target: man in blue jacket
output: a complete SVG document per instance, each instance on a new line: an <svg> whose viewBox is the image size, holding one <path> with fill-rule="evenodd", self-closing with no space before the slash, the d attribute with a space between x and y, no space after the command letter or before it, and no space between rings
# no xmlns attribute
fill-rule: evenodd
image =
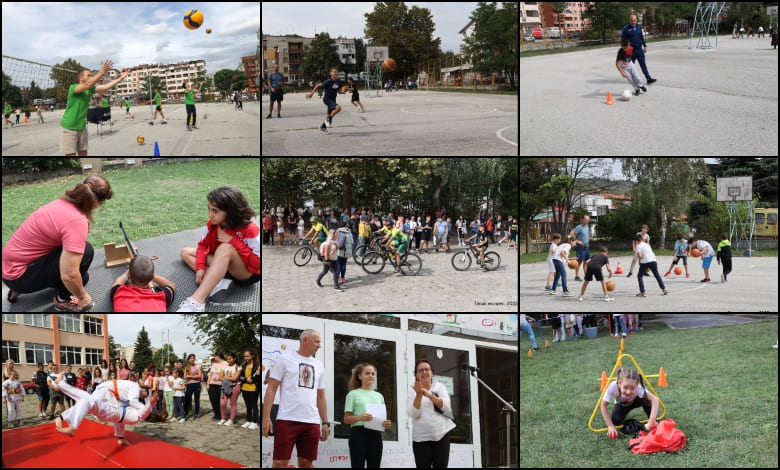
<svg viewBox="0 0 780 470"><path fill-rule="evenodd" d="M632 59L634 62L638 59L642 70L647 79L647 83L651 84L657 80L653 78L652 79L646 66L644 53L648 50L642 32L642 27L637 24L637 19L636 15L630 15L629 24L624 26L621 35L621 39L626 38L628 39L630 44L633 48Z"/></svg>

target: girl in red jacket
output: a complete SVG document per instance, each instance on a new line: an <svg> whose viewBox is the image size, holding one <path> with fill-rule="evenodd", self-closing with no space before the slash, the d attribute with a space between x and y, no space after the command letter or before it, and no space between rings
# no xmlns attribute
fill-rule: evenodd
<svg viewBox="0 0 780 470"><path fill-rule="evenodd" d="M244 196L238 189L226 186L217 188L208 194L209 219L197 248L186 247L181 250L181 258L195 273L195 280L199 287L193 294L181 303L178 312L204 312L206 299L217 285L226 277L243 284L257 283L260 279L260 228L250 220L256 215Z"/></svg>

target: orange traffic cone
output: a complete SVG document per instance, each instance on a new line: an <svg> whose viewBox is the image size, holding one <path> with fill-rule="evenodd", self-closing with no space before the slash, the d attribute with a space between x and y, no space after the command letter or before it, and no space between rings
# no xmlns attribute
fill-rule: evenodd
<svg viewBox="0 0 780 470"><path fill-rule="evenodd" d="M668 384L665 372L663 367L661 367L659 373L659 378L658 385L664 387L668 386Z"/></svg>
<svg viewBox="0 0 780 470"><path fill-rule="evenodd" d="M533 353L533 349L531 348L529 349L527 354L529 358L532 358Z"/></svg>
<svg viewBox="0 0 780 470"><path fill-rule="evenodd" d="M615 273L616 274L623 274L622 266L621 265L619 260L617 266Z"/></svg>
<svg viewBox="0 0 780 470"><path fill-rule="evenodd" d="M545 339L545 347L549 348L550 346L551 348L549 341Z"/></svg>
<svg viewBox="0 0 780 470"><path fill-rule="evenodd" d="M608 379L605 371L603 369L602 373L600 389L599 388L600 391L604 390L604 388L608 386Z"/></svg>
<svg viewBox="0 0 780 470"><path fill-rule="evenodd" d="M608 92L607 97L606 104L609 105L613 105L614 103L614 102L611 96L611 92Z"/></svg>

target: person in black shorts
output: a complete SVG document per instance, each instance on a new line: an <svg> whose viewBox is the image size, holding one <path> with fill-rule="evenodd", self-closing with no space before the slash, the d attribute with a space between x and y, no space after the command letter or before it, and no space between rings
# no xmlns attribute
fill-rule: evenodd
<svg viewBox="0 0 780 470"><path fill-rule="evenodd" d="M265 119L270 119L272 116L274 100L277 102L277 117L281 118L280 112L283 99L283 93L282 84L284 81L284 75L279 72L279 66L277 62L274 66L274 72L270 74L267 81L271 91L270 96L269 113Z"/></svg>
<svg viewBox="0 0 780 470"><path fill-rule="evenodd" d="M324 93L323 103L327 106L327 114L320 128L321 131L326 134L328 133L326 127L332 127L332 118L341 111L341 107L336 102L336 93L344 94L347 88L343 82L338 77L338 67L330 67L330 78L315 86L310 93L307 93L306 98L310 99L315 91L322 86Z"/></svg>

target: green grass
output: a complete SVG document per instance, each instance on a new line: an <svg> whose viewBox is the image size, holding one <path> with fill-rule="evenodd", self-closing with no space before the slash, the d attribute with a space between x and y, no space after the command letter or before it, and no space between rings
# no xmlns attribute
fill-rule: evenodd
<svg viewBox="0 0 780 470"><path fill-rule="evenodd" d="M118 223L122 221L132 241L144 239L204 226L208 219L207 194L216 187L228 185L240 189L258 215L260 210L260 167L258 158L240 158L220 159L210 158L202 161L187 163L176 163L121 170L104 171L103 175L111 185L114 196L93 212L94 223L90 225L88 240L95 249L101 249L106 242L126 243ZM87 175L76 175L65 178L57 178L30 184L4 187L2 193L2 241L3 247L26 218L39 207L61 197L65 192L84 180Z"/></svg>
<svg viewBox="0 0 780 470"><path fill-rule="evenodd" d="M687 436L687 446L679 452L636 455L627 450L629 437L622 435L618 441L607 440L605 432L593 433L588 428L587 423L599 397L599 379L603 369L609 374L617 357L619 341L608 337L603 329L595 340L581 339L555 344L547 350L534 327L540 349L528 358L529 338L523 334L520 343L520 467L604 467L624 468L639 467L778 467L778 376L777 351L771 348L779 334L777 320L740 325L680 330L672 330L663 323L645 323L645 330L626 340L625 352L634 357L646 375L658 374L659 367L664 366L669 387L657 387L657 378L650 381L667 408L667 414ZM629 418L646 419L644 412L640 408L630 411ZM598 429L606 426L598 411L592 427ZM544 328L544 339L553 340L550 328Z"/></svg>

